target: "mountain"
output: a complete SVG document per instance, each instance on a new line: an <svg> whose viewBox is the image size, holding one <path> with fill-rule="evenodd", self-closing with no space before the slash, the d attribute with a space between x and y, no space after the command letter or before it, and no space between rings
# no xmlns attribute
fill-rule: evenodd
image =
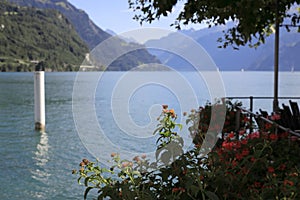
<svg viewBox="0 0 300 200"><path fill-rule="evenodd" d="M39 8L44 9L52 9L61 12L64 16L68 18L73 25L80 36L86 43L90 49L92 49L104 40L110 37L110 35L98 27L90 20L88 15L82 10L78 9L66 0L8 0L8 1L16 4L22 6Z"/></svg>
<svg viewBox="0 0 300 200"><path fill-rule="evenodd" d="M94 24L87 14L82 10L78 9L66 0L7 0L17 4L23 6L39 8L46 9L52 9L56 10L60 12L69 19L69 20L75 28L80 37L85 41L88 46L90 50L94 49L98 44L111 37L112 35L104 31ZM111 65L114 69L126 70L139 65L142 63L157 63L161 62L152 55L148 53L144 46L137 44L129 44L132 45L136 45L138 50L133 53L129 53L116 59ZM115 44L119 43L115 48L122 48L122 45L118 45L125 42L116 38Z"/></svg>
<svg viewBox="0 0 300 200"><path fill-rule="evenodd" d="M49 71L62 71L78 69L88 50L87 46L81 39L67 18L64 17L60 12L53 10L43 10L25 7L18 7L6 2L2 2L0 5L0 65L1 71L33 71L35 66L39 63Z"/></svg>
<svg viewBox="0 0 300 200"><path fill-rule="evenodd" d="M216 41L223 36L223 32L228 27L224 26L207 28L197 30L192 29L186 30L182 30L177 33L173 33L162 39L149 41L145 44L151 46L154 44L163 44L168 41L168 43L178 43L178 39L176 38L176 34L184 34L192 39L204 48L209 55L213 60L218 68L223 71L248 70L273 70L274 50L274 36L271 36L266 39L266 43L255 49L247 46L238 48L240 50L236 50L231 47L223 48L217 48L220 44ZM292 67L295 70L300 70L300 57L298 55L300 51L300 33L296 32L296 30L289 32L282 28L280 35L280 70L285 71L290 71ZM162 63L175 67L177 69L187 69L191 67L184 59L167 52L152 51L152 53L160 59ZM180 48L181 44L178 44L176 48ZM201 62L200 57L198 62Z"/></svg>
<svg viewBox="0 0 300 200"><path fill-rule="evenodd" d="M281 34L280 38L279 59L279 67L280 71L300 71L300 59L299 55L300 49L300 33L296 32L297 31L292 32L288 32L287 33L285 29L282 29L280 34ZM257 58L252 64L249 68L249 70L255 70L264 71L273 70L274 56L274 36L271 36L267 41L265 45L261 47L263 52L261 55L257 56Z"/></svg>

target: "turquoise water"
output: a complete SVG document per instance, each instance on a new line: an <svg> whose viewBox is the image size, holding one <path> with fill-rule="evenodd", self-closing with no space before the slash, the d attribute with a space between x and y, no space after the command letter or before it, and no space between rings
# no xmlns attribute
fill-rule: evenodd
<svg viewBox="0 0 300 200"><path fill-rule="evenodd" d="M0 199L57 199L83 199L83 187L77 185L76 176L71 174L72 169L77 168L82 158L94 159L83 144L76 130L72 110L72 93L76 73L46 73L46 133L34 132L33 73L0 73L0 186L1 190ZM155 84L142 87L131 94L130 99L115 99L121 102L124 101L128 102L129 110L124 108L123 112L128 112L134 122L141 126L149 123L148 109L153 104L169 104L181 113L182 111L174 91L166 90L165 86ZM224 72L222 75L227 96L273 96L273 74L269 72ZM111 112L111 93L115 88L122 74L112 72L105 75L97 88L95 107L97 114L98 121L102 124L104 131L110 131L116 134L120 131ZM290 73L280 73L280 96L300 96L300 72ZM195 90L197 100L200 105L206 102L209 98L207 89L204 83L192 74L185 75ZM152 143L147 140L140 139L131 142L130 148L136 150L143 146L147 150L153 148ZM255 110L261 107L271 111L272 102L264 100L255 101ZM116 140L118 144L126 146L126 138L121 140L112 134L110 140ZM154 72L138 72L141 79L146 76L159 76ZM180 83L171 87L182 87ZM193 108L199 105L188 105ZM170 77L165 73L163 77ZM178 90L185 94L185 90Z"/></svg>
<svg viewBox="0 0 300 200"><path fill-rule="evenodd" d="M46 92L47 128L46 133L42 134L34 131L33 120L34 120L33 79L33 73L5 73L0 75L0 163L1 161L0 169L1 173L0 180L1 188L0 199L80 199L83 192L81 187L77 186L75 177L71 175L71 169L77 168L78 164L82 157L89 157L89 155L82 145L76 133L72 116L72 85L76 74L46 74Z"/></svg>

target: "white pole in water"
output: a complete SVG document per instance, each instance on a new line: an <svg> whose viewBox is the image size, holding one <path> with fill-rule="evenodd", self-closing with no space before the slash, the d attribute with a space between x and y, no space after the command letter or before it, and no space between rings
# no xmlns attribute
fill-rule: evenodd
<svg viewBox="0 0 300 200"><path fill-rule="evenodd" d="M36 70L34 74L34 92L35 112L35 130L40 131L45 131L45 88L44 75L44 71L41 69L37 69L36 67Z"/></svg>

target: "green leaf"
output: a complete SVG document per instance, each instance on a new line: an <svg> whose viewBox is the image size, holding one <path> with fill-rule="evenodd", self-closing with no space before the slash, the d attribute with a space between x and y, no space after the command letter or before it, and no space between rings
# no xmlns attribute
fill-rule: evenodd
<svg viewBox="0 0 300 200"><path fill-rule="evenodd" d="M107 172L112 173L112 170L110 170L106 168L102 168L102 172Z"/></svg>
<svg viewBox="0 0 300 200"><path fill-rule="evenodd" d="M154 130L153 134L154 136L157 132L161 132L163 128L164 127L160 126L158 128Z"/></svg>
<svg viewBox="0 0 300 200"><path fill-rule="evenodd" d="M79 185L81 185L81 182L80 181L82 177L80 176L77 180Z"/></svg>
<svg viewBox="0 0 300 200"><path fill-rule="evenodd" d="M214 193L210 191L205 191L206 197L207 195L209 199L212 200L219 200L218 196Z"/></svg>
<svg viewBox="0 0 300 200"><path fill-rule="evenodd" d="M181 131L183 127L182 124L176 124Z"/></svg>
<svg viewBox="0 0 300 200"><path fill-rule="evenodd" d="M189 187L190 191L193 196L197 196L197 195L199 192L200 188L194 185L186 185Z"/></svg>
<svg viewBox="0 0 300 200"><path fill-rule="evenodd" d="M191 120L192 119L187 119L186 122L186 124L190 124L189 123Z"/></svg>
<svg viewBox="0 0 300 200"><path fill-rule="evenodd" d="M86 179L85 177L84 184L87 188L88 186L89 179L92 177L87 177Z"/></svg>
<svg viewBox="0 0 300 200"><path fill-rule="evenodd" d="M133 171L132 174L134 175L141 176L141 173L138 171Z"/></svg>
<svg viewBox="0 0 300 200"><path fill-rule="evenodd" d="M157 145L159 141L164 137L162 136L158 138L156 142L156 146Z"/></svg>
<svg viewBox="0 0 300 200"><path fill-rule="evenodd" d="M90 190L94 188L92 187L87 187L84 194L84 200L88 199L87 198L87 196Z"/></svg>

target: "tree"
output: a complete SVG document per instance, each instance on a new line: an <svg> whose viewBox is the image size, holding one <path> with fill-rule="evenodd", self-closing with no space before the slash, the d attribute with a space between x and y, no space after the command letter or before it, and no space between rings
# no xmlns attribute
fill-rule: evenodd
<svg viewBox="0 0 300 200"><path fill-rule="evenodd" d="M224 32L224 36L219 39L223 47L232 46L236 48L247 44L252 47L256 47L265 42L265 38L273 32L273 26L278 18L280 25L287 27L293 26L298 27L298 31L300 31L300 15L296 8L300 4L300 0L225 0L185 0L184 6L174 23L172 25L179 29L184 25L201 23L205 23L210 27L220 25L224 25L229 21L233 21L234 25ZM174 7L179 4L180 0L128 0L129 6L136 14L134 19L138 20L141 24L145 22L151 23L153 21L160 18L162 16L168 16Z"/></svg>

